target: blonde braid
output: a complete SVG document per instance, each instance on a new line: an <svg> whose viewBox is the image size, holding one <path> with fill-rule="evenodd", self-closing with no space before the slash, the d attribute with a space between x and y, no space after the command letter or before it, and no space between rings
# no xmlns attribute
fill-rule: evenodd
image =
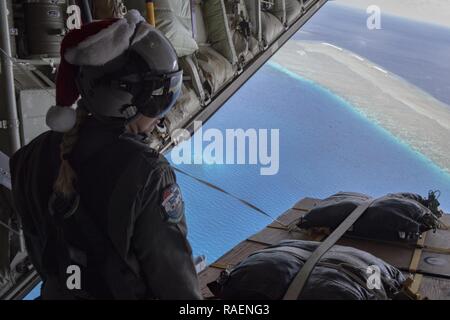
<svg viewBox="0 0 450 320"><path fill-rule="evenodd" d="M88 114L82 107L78 107L76 111L77 113L77 118L75 126L69 131L64 134L62 141L60 145L60 155L61 163L59 173L57 178L54 184L54 192L68 198L74 194L75 190L73 182L76 180L76 174L72 167L67 159L67 157L72 151L78 139L78 135L81 125L84 121Z"/></svg>

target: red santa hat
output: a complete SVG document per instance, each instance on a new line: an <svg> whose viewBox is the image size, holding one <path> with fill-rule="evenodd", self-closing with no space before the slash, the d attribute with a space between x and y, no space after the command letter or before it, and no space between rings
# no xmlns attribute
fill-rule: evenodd
<svg viewBox="0 0 450 320"><path fill-rule="evenodd" d="M129 47L131 38L134 34L133 43L139 41L149 31L150 25L146 24L141 24L145 26L136 30L137 24L145 20L137 10L130 10L124 18L98 21L84 25L79 29L72 30L64 38L61 45L61 62L58 71L56 85L56 106L52 106L47 112L46 123L53 131L66 132L72 129L76 122L76 112L72 107L78 99L80 95L75 82L79 66L101 66L121 55Z"/></svg>

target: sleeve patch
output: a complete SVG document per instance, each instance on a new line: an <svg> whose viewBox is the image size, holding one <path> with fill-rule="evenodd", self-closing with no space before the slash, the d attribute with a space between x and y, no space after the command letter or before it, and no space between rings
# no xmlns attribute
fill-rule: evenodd
<svg viewBox="0 0 450 320"><path fill-rule="evenodd" d="M164 190L162 194L162 200L161 204L165 220L170 223L174 223L175 224L180 222L183 217L184 213L184 202L182 198L181 191L178 185L176 183L171 185Z"/></svg>

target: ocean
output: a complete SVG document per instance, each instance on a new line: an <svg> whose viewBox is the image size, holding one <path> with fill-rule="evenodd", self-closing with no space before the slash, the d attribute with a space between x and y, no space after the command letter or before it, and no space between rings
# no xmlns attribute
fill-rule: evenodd
<svg viewBox="0 0 450 320"><path fill-rule="evenodd" d="M368 15L364 10L355 9L329 2L291 39L298 40L314 40L328 42L351 51L368 59L415 85L450 106L450 28L418 22L382 13L380 30L368 30L366 23Z"/></svg>
<svg viewBox="0 0 450 320"><path fill-rule="evenodd" d="M450 176L428 159L414 151L382 128L368 120L358 112L350 104L319 85L273 65L267 64L233 96L204 127L222 130L229 128L255 129L280 128L280 160L279 173L272 176L260 176L258 165L179 165L181 169L210 182L259 207L276 217L304 197L324 198L340 191L355 191L377 196L393 192L415 192L425 195L431 190L439 189L442 194L441 199L442 207L450 211ZM250 209L231 197L202 185L188 177L178 174L178 179L185 199L190 241L196 255L204 254L212 262L241 241L270 223L270 219L259 213Z"/></svg>
<svg viewBox="0 0 450 320"><path fill-rule="evenodd" d="M251 202L276 217L286 210L303 197L323 198L340 191L355 191L377 196L392 192L416 192L425 196L431 190L441 190L441 207L450 212L450 176L430 160L413 150L381 127L368 120L350 104L319 85L290 72L269 62L230 99L204 127L223 130L230 128L280 129L280 172L274 176L259 176L259 166L252 165L183 165L179 167L198 177L211 182L241 198ZM370 30L366 26L367 13L328 2L292 39L328 42L352 51L376 63L446 103L450 102L450 29L444 28L387 15L382 15L382 30ZM206 187L183 175L177 175L185 198L190 242L196 255L205 255L211 263L245 238L258 231L271 221L267 217L244 206L238 201L222 193Z"/></svg>

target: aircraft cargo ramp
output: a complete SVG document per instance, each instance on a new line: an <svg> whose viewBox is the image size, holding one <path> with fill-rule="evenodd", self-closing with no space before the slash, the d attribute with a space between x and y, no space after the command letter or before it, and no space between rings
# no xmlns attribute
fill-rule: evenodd
<svg viewBox="0 0 450 320"><path fill-rule="evenodd" d="M375 256L396 267L412 280L409 289L413 294L418 294L421 299L425 298L433 300L450 300L450 231L446 229L438 229L435 233L431 230L423 234L416 244L409 244L402 242L392 242L355 238L344 235L336 244L355 248L368 252ZM302 240L323 241L328 236L322 233L314 233L283 227L295 225L298 220L321 202L319 199L305 198L298 202L290 209L278 217L275 221L259 232L246 239L229 251L199 274L202 293L205 299L215 299L207 285L217 279L223 271L236 265L251 254L257 251L278 243L283 240ZM450 223L450 215L441 216L441 221L447 227ZM277 221L281 222L284 226L280 225Z"/></svg>

